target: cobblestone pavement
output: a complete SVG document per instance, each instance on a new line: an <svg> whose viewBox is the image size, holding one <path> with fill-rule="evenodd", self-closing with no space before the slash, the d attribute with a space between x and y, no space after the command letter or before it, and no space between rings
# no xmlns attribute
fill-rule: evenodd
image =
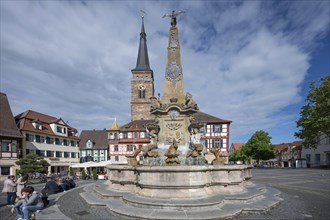
<svg viewBox="0 0 330 220"><path fill-rule="evenodd" d="M307 219L326 220L330 219L330 170L326 169L277 169L267 168L265 169L253 169L253 175L252 180L253 182L276 188L282 192L281 197L285 199L276 207L264 213L246 214L242 214L232 219L245 220L302 220ZM80 193L83 192L83 188L77 188L61 195L57 201L57 211L62 213L70 219L77 220L98 220L107 219L116 220L120 218L114 216L104 207L89 207L87 203L80 197ZM5 209L10 209L2 205L5 199L1 198L0 219L15 220L14 216L2 216ZM56 217L53 212L48 219L57 220L64 220ZM94 182L87 182L83 184L91 184ZM47 208L41 212L47 212ZM2 197L6 194L2 193ZM101 183L99 179L98 184Z"/></svg>

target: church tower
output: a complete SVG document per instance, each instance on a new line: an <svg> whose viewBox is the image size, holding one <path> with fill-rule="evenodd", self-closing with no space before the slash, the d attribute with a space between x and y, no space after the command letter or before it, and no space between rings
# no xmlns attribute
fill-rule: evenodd
<svg viewBox="0 0 330 220"><path fill-rule="evenodd" d="M142 15L142 24L140 36L140 41L137 60L136 67L132 69L131 88L131 121L138 120L145 120L154 119L154 116L150 114L150 108L151 102L150 98L154 96L154 81L153 72L150 68L147 47L146 39L146 35L144 27L144 18Z"/></svg>

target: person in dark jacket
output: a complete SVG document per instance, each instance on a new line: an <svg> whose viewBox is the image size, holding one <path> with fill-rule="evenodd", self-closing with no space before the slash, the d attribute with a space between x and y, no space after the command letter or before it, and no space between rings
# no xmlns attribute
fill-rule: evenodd
<svg viewBox="0 0 330 220"><path fill-rule="evenodd" d="M42 200L45 206L47 206L49 204L48 195L55 194L61 192L61 190L56 181L49 177L48 179L47 177L47 181L46 185L42 188L41 192L42 196Z"/></svg>

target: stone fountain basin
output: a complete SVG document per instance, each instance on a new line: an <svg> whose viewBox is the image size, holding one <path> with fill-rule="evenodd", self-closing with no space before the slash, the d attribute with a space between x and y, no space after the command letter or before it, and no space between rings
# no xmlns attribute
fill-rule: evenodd
<svg viewBox="0 0 330 220"><path fill-rule="evenodd" d="M109 174L110 187L114 190L131 192L141 196L164 199L169 198L183 198L187 199L208 197L218 193L231 194L243 192L248 184L250 184L252 166L246 165L215 165L187 166L141 166L113 165L108 165L107 167Z"/></svg>

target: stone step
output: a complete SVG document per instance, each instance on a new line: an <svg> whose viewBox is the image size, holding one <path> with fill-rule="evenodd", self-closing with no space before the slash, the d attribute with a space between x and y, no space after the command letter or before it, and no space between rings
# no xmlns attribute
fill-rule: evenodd
<svg viewBox="0 0 330 220"><path fill-rule="evenodd" d="M86 192L80 194L90 206L106 206L113 213L128 219L185 219L213 219L230 218L241 213L250 212L259 212L267 210L279 203L282 199L278 197L281 193L277 190L269 187L247 187L247 189L244 193L232 195L218 195L198 200L176 200L167 201L163 199L156 199L139 196L132 193L124 192L116 192L109 190L108 186L97 185L84 187ZM210 203L210 207L206 205Z"/></svg>

